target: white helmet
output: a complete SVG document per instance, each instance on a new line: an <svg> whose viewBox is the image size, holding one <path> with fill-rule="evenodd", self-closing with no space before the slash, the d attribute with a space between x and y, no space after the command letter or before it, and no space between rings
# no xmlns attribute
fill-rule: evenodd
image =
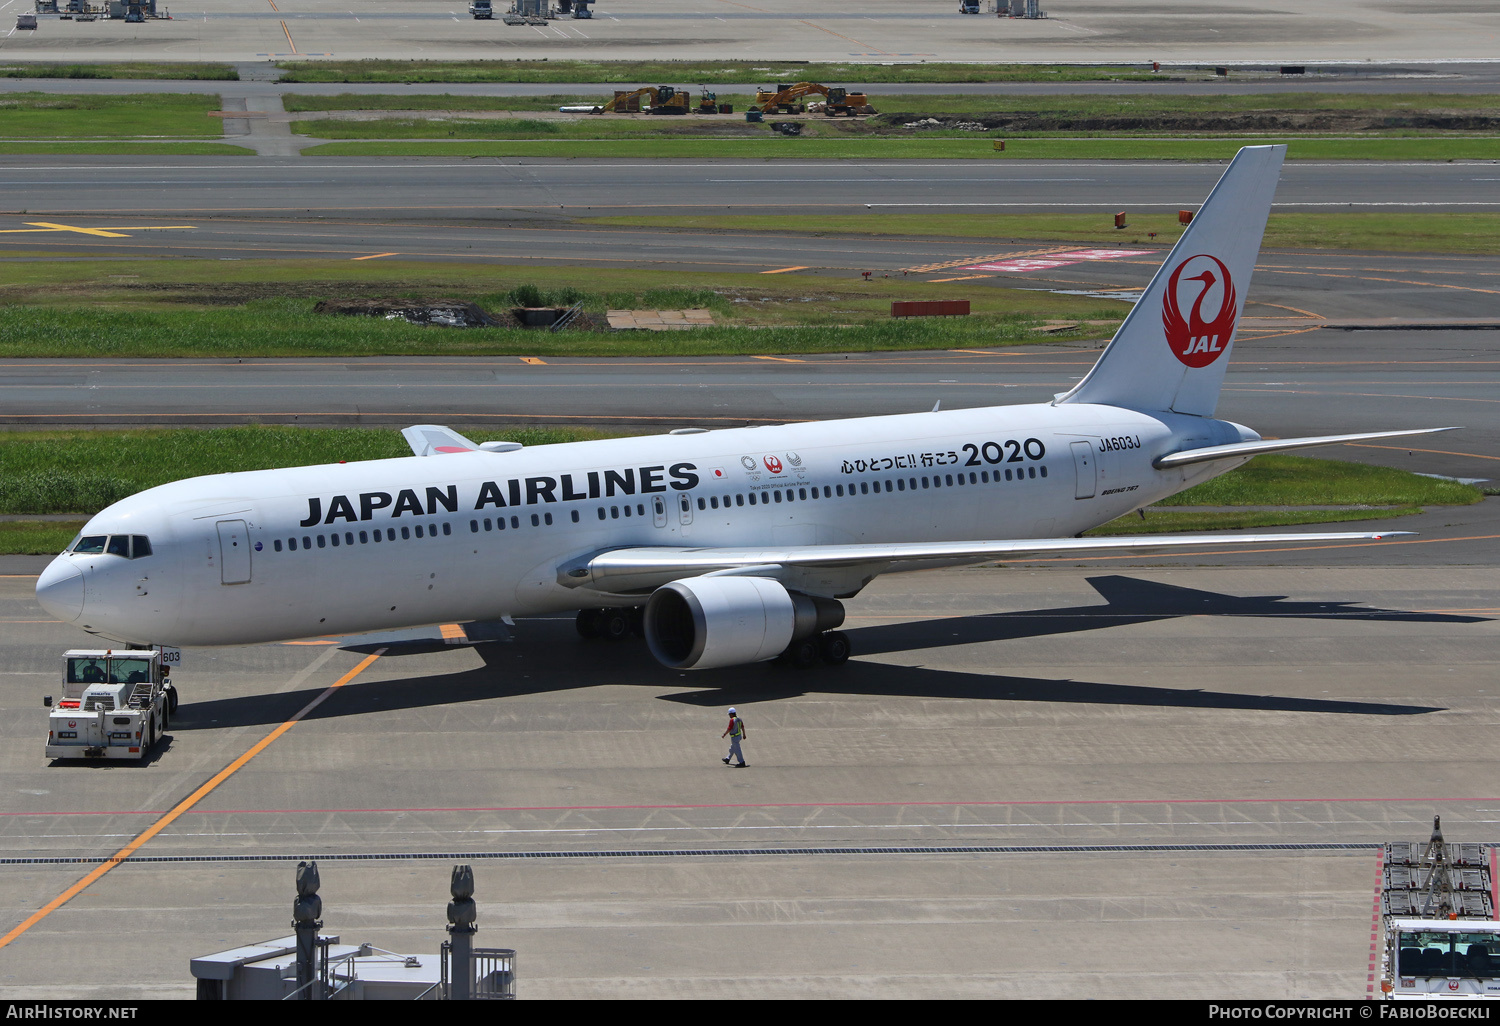
<svg viewBox="0 0 1500 1026"><path fill-rule="evenodd" d="M728 715L737 715L737 712L735 708L731 707L728 711Z"/></svg>

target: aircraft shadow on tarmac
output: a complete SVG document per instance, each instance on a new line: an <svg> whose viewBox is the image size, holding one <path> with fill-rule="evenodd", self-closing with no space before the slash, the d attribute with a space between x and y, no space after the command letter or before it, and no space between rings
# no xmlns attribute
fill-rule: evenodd
<svg viewBox="0 0 1500 1026"><path fill-rule="evenodd" d="M1144 686L953 671L855 660L839 667L797 671L770 663L677 675L709 686L659 697L663 700L708 707L792 698L811 693L873 697L913 697L1398 716L1442 711L1437 707ZM1057 635L1188 616L1286 617L1461 624L1487 621L1482 617L1373 608L1350 602L1293 602L1282 596L1240 597L1115 576L1090 578L1105 604L893 624L849 631L857 653L866 655ZM310 720L564 692L604 684L662 688L674 679L639 643L578 642L570 621L554 620L527 621L523 641L508 643L481 641L471 646L485 665L452 673L413 675L391 680L350 683L309 715ZM183 704L172 723L178 731L282 723L324 690L314 689ZM387 661L453 651L452 645L429 638L348 645L347 652L371 652L383 647Z"/></svg>

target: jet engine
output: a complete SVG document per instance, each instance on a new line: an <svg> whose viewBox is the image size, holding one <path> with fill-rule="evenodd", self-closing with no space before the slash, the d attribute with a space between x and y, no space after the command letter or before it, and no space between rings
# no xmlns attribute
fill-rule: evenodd
<svg viewBox="0 0 1500 1026"><path fill-rule="evenodd" d="M837 601L790 592L776 580L751 576L706 576L675 581L655 590L644 608L644 632L652 655L667 667L675 669L710 669L768 660L777 657L795 643L841 625L845 611Z"/></svg>

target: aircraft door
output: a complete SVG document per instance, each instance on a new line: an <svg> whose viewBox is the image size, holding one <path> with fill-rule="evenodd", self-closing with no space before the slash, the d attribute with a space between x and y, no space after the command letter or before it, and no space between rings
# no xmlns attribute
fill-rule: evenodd
<svg viewBox="0 0 1500 1026"><path fill-rule="evenodd" d="M667 508L664 496L658 495L653 497L653 516L654 526L658 528L665 528L667 525Z"/></svg>
<svg viewBox="0 0 1500 1026"><path fill-rule="evenodd" d="M247 583L251 580L251 555L246 522L242 520L224 520L216 523L220 545L221 565L221 580L224 585Z"/></svg>
<svg viewBox="0 0 1500 1026"><path fill-rule="evenodd" d="M1085 499L1094 497L1097 486L1097 476L1092 443L1087 441L1073 441L1071 446L1076 472L1076 482L1075 499Z"/></svg>

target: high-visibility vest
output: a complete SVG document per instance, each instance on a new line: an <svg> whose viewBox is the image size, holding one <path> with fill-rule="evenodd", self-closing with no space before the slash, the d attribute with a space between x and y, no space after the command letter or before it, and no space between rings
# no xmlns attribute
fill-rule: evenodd
<svg viewBox="0 0 1500 1026"><path fill-rule="evenodd" d="M732 719L730 731L730 737L733 739L743 738L744 734L743 723L742 719L736 717Z"/></svg>

